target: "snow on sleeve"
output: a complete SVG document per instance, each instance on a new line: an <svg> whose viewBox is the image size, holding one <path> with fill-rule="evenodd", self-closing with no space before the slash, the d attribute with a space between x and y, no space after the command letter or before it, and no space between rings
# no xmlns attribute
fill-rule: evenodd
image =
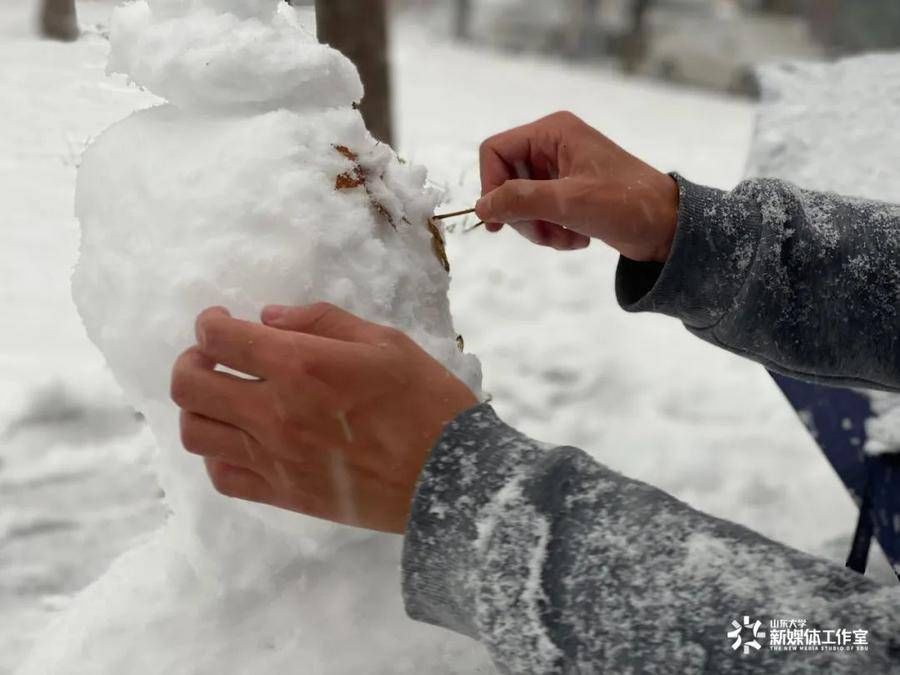
<svg viewBox="0 0 900 675"><path fill-rule="evenodd" d="M522 490L523 474L506 484L484 508L476 524L477 536L474 544L479 562L478 577L480 582L476 603L477 623L484 631L484 640L493 651L505 655L505 665L510 673L551 672L562 654L547 633L540 608L547 602L542 586L542 576L550 535L550 524L524 496ZM513 570L524 570L524 584Z"/></svg>

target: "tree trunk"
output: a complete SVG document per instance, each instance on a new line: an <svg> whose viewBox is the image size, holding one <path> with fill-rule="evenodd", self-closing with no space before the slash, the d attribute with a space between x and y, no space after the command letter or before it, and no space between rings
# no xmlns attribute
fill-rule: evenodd
<svg viewBox="0 0 900 675"><path fill-rule="evenodd" d="M390 72L388 50L388 21L386 0L316 0L316 19L319 40L337 49L353 61L359 70L365 89L365 95L360 107L364 119L371 133L381 141L391 144L393 139Z"/></svg>
<svg viewBox="0 0 900 675"><path fill-rule="evenodd" d="M79 35L79 30L75 4L75 0L43 0L40 18L40 25L41 33L46 37L57 40L70 41L76 40Z"/></svg>
<svg viewBox="0 0 900 675"><path fill-rule="evenodd" d="M597 53L605 50L605 45L600 44L602 37L598 28L597 18L602 0L568 0L568 19L563 38L563 55L569 58L582 58L591 53Z"/></svg>
<svg viewBox="0 0 900 675"><path fill-rule="evenodd" d="M632 0L631 17L631 26L628 34L624 39L622 52L623 64L626 72L633 73L637 70L644 58L647 46L646 16L652 4L652 0Z"/></svg>
<svg viewBox="0 0 900 675"><path fill-rule="evenodd" d="M471 0L456 0L455 7L455 20L454 33L457 38L461 40L468 40L470 37L471 23L471 14L472 4Z"/></svg>
<svg viewBox="0 0 900 675"><path fill-rule="evenodd" d="M801 12L803 3L796 0L763 0L760 9L765 12L788 14L796 14Z"/></svg>

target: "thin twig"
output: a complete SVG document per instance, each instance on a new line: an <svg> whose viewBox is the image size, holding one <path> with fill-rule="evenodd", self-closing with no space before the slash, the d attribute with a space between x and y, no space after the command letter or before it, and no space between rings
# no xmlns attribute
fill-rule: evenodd
<svg viewBox="0 0 900 675"><path fill-rule="evenodd" d="M442 214L437 215L433 216L432 220L442 220L455 217L467 215L475 212L475 208L469 209L452 213Z"/></svg>
<svg viewBox="0 0 900 675"><path fill-rule="evenodd" d="M464 234L470 233L471 232L477 229L485 224L484 220L479 222L472 226L464 230Z"/></svg>

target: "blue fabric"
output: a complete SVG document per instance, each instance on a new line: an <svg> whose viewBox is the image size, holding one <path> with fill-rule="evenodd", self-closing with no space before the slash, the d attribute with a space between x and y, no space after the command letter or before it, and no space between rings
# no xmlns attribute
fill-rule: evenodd
<svg viewBox="0 0 900 675"><path fill-rule="evenodd" d="M871 538L875 537L896 572L900 571L900 468L900 457L896 454L868 455L863 451L866 440L866 421L873 415L868 397L853 390L834 388L793 379L773 372L773 378L801 417L825 455L860 508L860 517L847 565L860 572L865 570Z"/></svg>

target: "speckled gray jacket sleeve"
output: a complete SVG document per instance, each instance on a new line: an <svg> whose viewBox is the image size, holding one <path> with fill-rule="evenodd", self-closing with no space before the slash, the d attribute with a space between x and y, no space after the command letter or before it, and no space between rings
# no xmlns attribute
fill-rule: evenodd
<svg viewBox="0 0 900 675"><path fill-rule="evenodd" d="M408 613L414 618L463 633L483 643L500 672L515 675L629 673L883 673L900 671L900 596L894 588L880 587L859 575L768 540L740 526L705 515L650 486L626 478L598 464L578 449L544 447L503 424L487 404L465 413L448 426L422 471L403 549L403 590ZM868 629L869 652L778 652L765 649L746 655L733 651L726 635L732 621L747 614L766 623L773 618L806 618L809 629Z"/></svg>
<svg viewBox="0 0 900 675"><path fill-rule="evenodd" d="M695 335L782 373L829 384L900 391L900 206L806 191L774 179L748 180L729 193L692 184L678 176L681 202L677 232L669 261L663 265L622 260L617 274L617 293L621 304L630 311L656 311L679 318Z"/></svg>

